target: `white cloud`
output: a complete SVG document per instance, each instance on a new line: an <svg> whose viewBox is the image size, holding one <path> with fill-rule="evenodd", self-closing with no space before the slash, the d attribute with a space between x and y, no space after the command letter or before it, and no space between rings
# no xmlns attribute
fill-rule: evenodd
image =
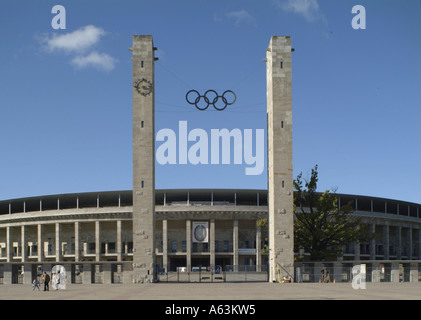
<svg viewBox="0 0 421 320"><path fill-rule="evenodd" d="M235 25L238 26L239 26L239 24L244 22L245 23L253 24L255 27L256 25L255 19L245 10L243 9L238 11L234 11L224 14L229 18L233 18L235 21Z"/></svg>
<svg viewBox="0 0 421 320"><path fill-rule="evenodd" d="M93 25L89 25L81 28L70 33L57 35L58 34L53 34L53 36L44 40L47 49L51 51L58 50L63 50L67 52L79 52L84 51L90 49L93 45L97 44L102 36L106 34L104 30Z"/></svg>
<svg viewBox="0 0 421 320"><path fill-rule="evenodd" d="M307 21L312 22L318 20L325 20L324 16L320 10L317 0L288 0L281 2L278 1L278 5L282 10L295 13L303 16Z"/></svg>
<svg viewBox="0 0 421 320"><path fill-rule="evenodd" d="M78 56L73 59L72 62L75 66L79 68L83 68L91 66L102 70L109 71L113 69L117 60L109 55L105 53L91 52L91 53L85 56Z"/></svg>
<svg viewBox="0 0 421 320"><path fill-rule="evenodd" d="M54 34L50 37L46 36L40 39L44 47L43 49L49 52L63 52L67 54L71 54L73 57L71 61L72 65L80 69L88 67L93 67L97 69L108 71L113 70L118 60L108 54L99 52L93 50L94 46L98 44L102 38L106 33L103 29L93 25L89 25L80 28L72 32L63 34Z"/></svg>

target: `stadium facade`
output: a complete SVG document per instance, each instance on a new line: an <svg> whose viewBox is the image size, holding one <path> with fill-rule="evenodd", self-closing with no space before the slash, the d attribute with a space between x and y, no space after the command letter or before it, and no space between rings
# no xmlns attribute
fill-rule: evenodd
<svg viewBox="0 0 421 320"><path fill-rule="evenodd" d="M51 271L54 265L62 265L67 269L68 283L133 283L133 192L125 191L53 195L0 201L0 278L3 283L31 283L40 271ZM269 256L261 252L268 234L258 226L257 221L268 216L267 190L188 190L155 190L155 235L154 239L156 266L156 275L166 282L169 271L174 277L182 275L186 281L218 281L218 274L208 274L200 280L197 271L206 268L202 276L209 270L208 266L218 266L224 271L229 270L228 277L246 265L249 271L266 274ZM352 203L354 215L362 217L362 222L369 225L371 229L382 236L367 242L351 243L343 248L343 257L337 261L322 263L296 263L294 276L298 279L297 271L300 267L301 281L311 281L311 275L305 272L308 266L331 267L331 274L337 274L336 278L346 280L345 274L350 266L364 262L373 273L373 282L382 278L392 280L395 271L395 280L403 277L404 281L417 281L421 263L421 205L402 201L362 196L338 194L339 203ZM295 251L295 256L303 254Z"/></svg>

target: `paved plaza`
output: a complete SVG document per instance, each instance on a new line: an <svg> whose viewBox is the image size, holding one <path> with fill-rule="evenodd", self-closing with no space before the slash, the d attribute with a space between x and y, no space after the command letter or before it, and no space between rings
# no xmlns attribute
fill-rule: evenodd
<svg viewBox="0 0 421 320"><path fill-rule="evenodd" d="M353 289L351 283L322 284L314 283L303 283L283 284L258 282L260 283L173 283L137 284L126 285L122 284L93 284L89 285L77 284L69 284L65 290L52 290L45 292L37 290L33 291L31 285L0 285L0 300L7 300L216 300L298 300L302 299L309 300L412 300L421 300L421 283L366 283L366 289Z"/></svg>

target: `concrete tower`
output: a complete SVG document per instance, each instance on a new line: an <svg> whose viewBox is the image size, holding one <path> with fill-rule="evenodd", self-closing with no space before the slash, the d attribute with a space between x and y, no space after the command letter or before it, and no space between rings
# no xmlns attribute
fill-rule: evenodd
<svg viewBox="0 0 421 320"><path fill-rule="evenodd" d="M292 120L291 67L291 40L289 36L273 36L270 41L266 56L267 68L267 115L268 121L267 136L268 150L268 200L269 212L268 216L269 234L269 282L277 281L279 271L280 276L293 275L294 256L293 243L294 236L293 231L293 173L292 150Z"/></svg>
<svg viewBox="0 0 421 320"><path fill-rule="evenodd" d="M154 232L155 222L155 134L154 111L154 90L155 86L154 75L154 49L152 36L134 35L132 51L133 73L133 247L133 282L138 283L152 282L154 280L155 258Z"/></svg>

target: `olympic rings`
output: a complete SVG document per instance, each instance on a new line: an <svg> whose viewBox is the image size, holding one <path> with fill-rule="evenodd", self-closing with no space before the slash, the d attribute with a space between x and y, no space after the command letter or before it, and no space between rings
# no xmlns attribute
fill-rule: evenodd
<svg viewBox="0 0 421 320"><path fill-rule="evenodd" d="M222 111L229 105L233 105L236 101L236 94L230 90L226 90L220 97L215 90L207 90L203 96L200 95L198 91L194 90L189 90L186 95L186 100L190 105L195 105L197 109L203 111L207 109L211 104L217 111ZM233 96L232 102L228 102L227 98L224 96L227 94L232 94ZM196 95L196 98L192 100L189 99L189 95L193 93ZM198 105L202 97L203 99L206 105L200 106ZM217 105L217 104L220 98L221 98L223 105Z"/></svg>

